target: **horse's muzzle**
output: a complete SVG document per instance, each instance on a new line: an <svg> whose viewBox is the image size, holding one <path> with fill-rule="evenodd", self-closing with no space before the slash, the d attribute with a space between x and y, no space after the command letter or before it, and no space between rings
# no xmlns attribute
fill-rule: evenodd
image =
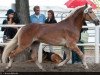
<svg viewBox="0 0 100 75"><path fill-rule="evenodd" d="M93 21L95 25L100 25L100 21L97 19L96 19Z"/></svg>

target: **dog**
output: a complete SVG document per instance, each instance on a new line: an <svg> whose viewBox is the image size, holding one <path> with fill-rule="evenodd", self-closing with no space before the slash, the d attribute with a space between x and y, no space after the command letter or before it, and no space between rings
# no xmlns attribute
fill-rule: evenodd
<svg viewBox="0 0 100 75"><path fill-rule="evenodd" d="M53 52L48 52L44 51L44 49L46 46L42 49L43 51L43 60L44 62L48 62L49 61L53 63L58 64L64 60L57 54ZM28 63L33 62L35 61L31 59L25 62L27 62ZM66 54L65 57L66 59Z"/></svg>
<svg viewBox="0 0 100 75"><path fill-rule="evenodd" d="M45 52L43 49L43 60L46 61L50 61L56 64L58 64L63 60L58 54L51 52Z"/></svg>

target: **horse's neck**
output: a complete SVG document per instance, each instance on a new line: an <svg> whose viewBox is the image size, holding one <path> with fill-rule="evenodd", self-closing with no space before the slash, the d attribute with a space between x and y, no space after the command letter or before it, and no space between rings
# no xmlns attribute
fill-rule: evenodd
<svg viewBox="0 0 100 75"><path fill-rule="evenodd" d="M83 17L83 13L80 13L80 15L78 15L75 19L74 23L76 27L79 31L81 31L84 20L85 21Z"/></svg>
<svg viewBox="0 0 100 75"><path fill-rule="evenodd" d="M83 9L75 12L74 13L74 14L64 20L63 22L71 26L77 28L78 32L79 31L83 28L82 27L84 21L83 16ZM72 22L74 23L68 24L68 23L68 21Z"/></svg>

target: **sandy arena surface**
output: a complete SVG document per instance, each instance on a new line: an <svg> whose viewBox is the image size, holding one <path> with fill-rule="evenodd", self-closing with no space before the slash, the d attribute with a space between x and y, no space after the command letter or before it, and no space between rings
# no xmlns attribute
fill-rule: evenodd
<svg viewBox="0 0 100 75"><path fill-rule="evenodd" d="M94 64L95 60L94 55L94 51L88 51L90 52L86 52L86 62L88 63L89 69L87 70L83 68L84 66L82 64L78 63L79 64L74 64L68 63L61 67L55 67L57 66L53 63L49 62L43 62L42 64L46 71L45 72L100 72L100 63L98 64ZM6 72L43 72L45 71L40 70L35 63L29 62L14 62L11 69L10 69ZM4 71L6 64L0 63L0 72L4 72Z"/></svg>
<svg viewBox="0 0 100 75"><path fill-rule="evenodd" d="M82 64L67 64L61 67L55 67L55 64L54 64L50 62L45 62L47 63L42 63L42 64L46 71L45 72L100 72L100 64L88 64L89 68L88 70L84 69ZM8 72L44 72L42 71L40 70L35 63L31 63L23 62L20 63L16 62L18 63L13 63L12 68L7 71ZM4 67L7 65L0 63L0 72L3 72L4 71Z"/></svg>

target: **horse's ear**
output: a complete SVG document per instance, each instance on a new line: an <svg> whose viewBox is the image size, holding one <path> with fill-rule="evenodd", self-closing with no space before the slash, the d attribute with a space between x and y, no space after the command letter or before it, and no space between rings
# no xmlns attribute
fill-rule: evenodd
<svg viewBox="0 0 100 75"><path fill-rule="evenodd" d="M89 7L88 6L87 2L85 5L85 8Z"/></svg>
<svg viewBox="0 0 100 75"><path fill-rule="evenodd" d="M84 7L84 13L87 13L88 11L87 6L88 8L88 4L86 3Z"/></svg>

